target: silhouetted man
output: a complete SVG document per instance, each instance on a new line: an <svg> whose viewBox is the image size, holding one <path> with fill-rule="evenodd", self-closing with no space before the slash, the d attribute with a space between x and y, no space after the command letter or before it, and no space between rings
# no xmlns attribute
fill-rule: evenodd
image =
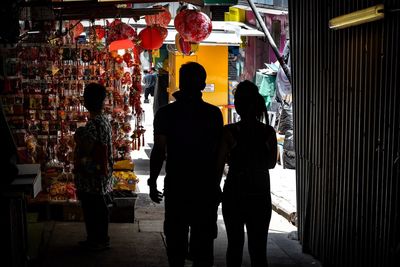
<svg viewBox="0 0 400 267"><path fill-rule="evenodd" d="M164 232L166 237L167 251L170 266L184 266L186 256L193 261L193 266L213 266L213 242L217 235L217 227L216 223L220 189L216 176L215 164L216 158L217 144L222 131L223 123L222 115L219 108L204 102L201 97L201 90L205 89L206 70L199 64L192 61L183 65L180 69L179 91L174 94L177 101L160 108L154 117L154 145L150 158L150 177L148 181L150 188L150 197L154 202L159 203L163 196L157 189L156 181L165 159L166 161L166 176L164 181L165 213ZM189 229L190 231L190 241L188 242Z"/></svg>

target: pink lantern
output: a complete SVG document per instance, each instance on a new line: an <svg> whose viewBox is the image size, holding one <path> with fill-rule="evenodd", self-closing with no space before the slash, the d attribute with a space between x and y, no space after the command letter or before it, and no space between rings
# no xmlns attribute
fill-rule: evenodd
<svg viewBox="0 0 400 267"><path fill-rule="evenodd" d="M114 22L110 24L109 34L107 40L108 43L110 43L117 40L126 39L135 39L137 36L135 29L129 25L121 22L117 23Z"/></svg>
<svg viewBox="0 0 400 267"><path fill-rule="evenodd" d="M180 34L185 41L194 42L198 43L205 39L209 36L212 31L212 23L207 15L199 11L186 9L181 11L175 18L174 24L176 29Z"/></svg>
<svg viewBox="0 0 400 267"><path fill-rule="evenodd" d="M139 33L140 45L143 49L149 50L153 50L158 49L162 46L164 39L158 27L150 27L148 26L145 28Z"/></svg>
<svg viewBox="0 0 400 267"><path fill-rule="evenodd" d="M167 27L171 19L171 15L168 9L164 7L161 8L165 11L163 11L157 14L151 15L145 15L145 20L147 25L150 26L154 25L158 25L165 28Z"/></svg>

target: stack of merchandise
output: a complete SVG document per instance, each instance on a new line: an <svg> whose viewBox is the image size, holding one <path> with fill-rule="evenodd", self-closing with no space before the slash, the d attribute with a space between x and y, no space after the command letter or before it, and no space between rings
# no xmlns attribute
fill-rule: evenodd
<svg viewBox="0 0 400 267"><path fill-rule="evenodd" d="M138 183L138 179L134 172L134 165L132 161L128 160L123 160L115 162L114 167L113 175L115 179L114 188L112 189L116 190L131 191L136 191L136 184Z"/></svg>

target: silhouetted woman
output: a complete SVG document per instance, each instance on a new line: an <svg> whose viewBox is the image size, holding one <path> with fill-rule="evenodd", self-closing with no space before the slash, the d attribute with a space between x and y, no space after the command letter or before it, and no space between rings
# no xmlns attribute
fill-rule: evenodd
<svg viewBox="0 0 400 267"><path fill-rule="evenodd" d="M94 83L90 83L85 87L84 94L84 105L90 114L89 120L85 126L77 129L74 136L76 144L75 153L75 162L74 171L78 197L82 207L87 235L87 239L78 243L89 250L103 250L109 248L109 238L108 234L109 218L109 214L110 194L112 190L112 175L111 177L113 163L112 150L112 132L111 125L107 116L103 113L104 101L106 97L106 88L100 84Z"/></svg>
<svg viewBox="0 0 400 267"><path fill-rule="evenodd" d="M266 250L268 230L272 211L270 191L269 169L273 168L276 164L277 150L276 133L270 125L263 123L265 117L268 121L266 106L263 98L258 92L257 85L247 80L242 82L237 86L234 96L235 109L240 116L239 122L225 126L219 154L218 164L219 168L219 177L221 177L226 161L230 167L224 184L222 200L222 210L227 233L228 243L226 258L228 267L241 266L244 242L245 238L244 231L244 225L247 229L248 247L252 266L267 266Z"/></svg>

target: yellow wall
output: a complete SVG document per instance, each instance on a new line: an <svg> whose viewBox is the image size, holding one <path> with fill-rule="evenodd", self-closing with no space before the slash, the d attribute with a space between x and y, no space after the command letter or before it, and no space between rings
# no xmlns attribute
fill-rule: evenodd
<svg viewBox="0 0 400 267"><path fill-rule="evenodd" d="M170 75L168 92L171 94L179 89L179 70L181 65L187 62L192 61L197 62L205 68L207 73L207 77L206 84L214 84L214 92L203 92L203 100L207 102L220 107L224 118L224 122L227 123L227 116L228 112L226 108L228 101L228 46L205 46L201 45L195 55L189 56L175 55L171 53L169 55L169 75Z"/></svg>

